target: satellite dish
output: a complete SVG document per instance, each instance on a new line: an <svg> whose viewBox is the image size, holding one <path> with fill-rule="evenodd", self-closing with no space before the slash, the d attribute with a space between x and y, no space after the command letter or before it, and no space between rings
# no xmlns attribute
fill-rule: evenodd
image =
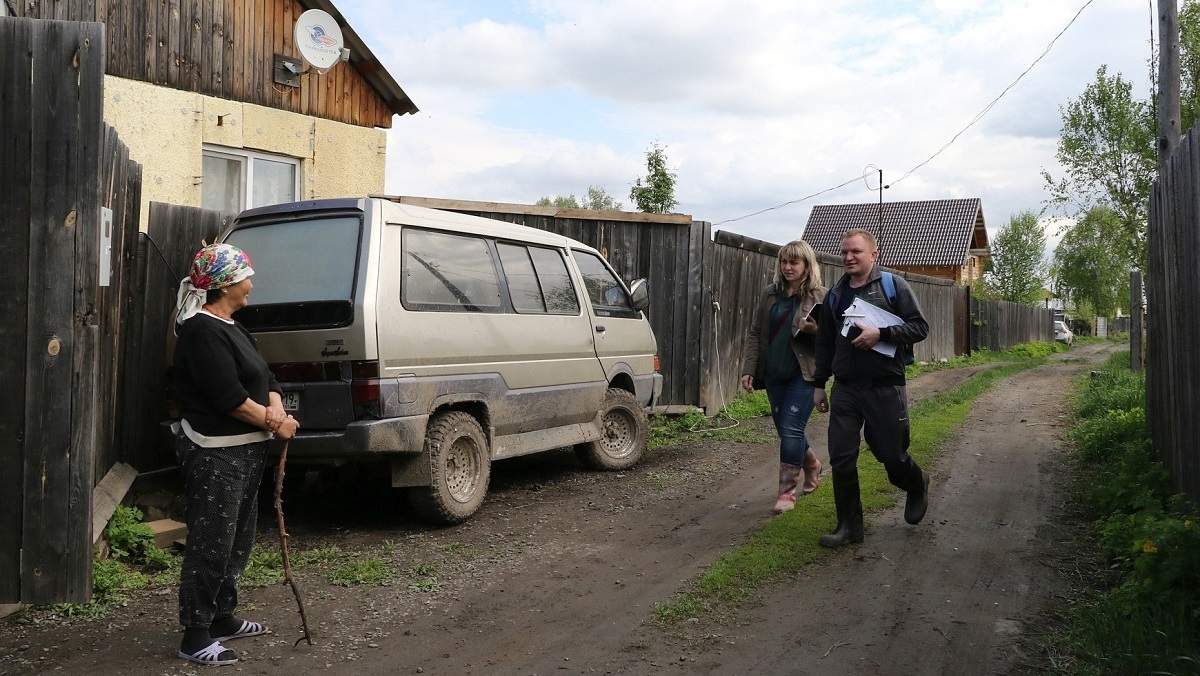
<svg viewBox="0 0 1200 676"><path fill-rule="evenodd" d="M313 67L323 73L342 59L344 42L340 27L331 15L319 9L311 9L304 12L298 17L294 30L295 44L302 57Z"/></svg>

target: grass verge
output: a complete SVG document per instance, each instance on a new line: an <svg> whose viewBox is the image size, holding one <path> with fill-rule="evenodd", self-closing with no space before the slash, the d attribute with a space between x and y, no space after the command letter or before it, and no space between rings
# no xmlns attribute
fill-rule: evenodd
<svg viewBox="0 0 1200 676"><path fill-rule="evenodd" d="M1200 674L1200 516L1196 505L1172 490L1168 473L1154 455L1145 418L1145 375L1129 370L1129 351L1115 353L1101 371L1080 380L1073 406L1075 423L1070 433L1077 476L1071 495L1092 521L1092 537L1099 549L1091 570L1079 578L1086 583L1078 600L1061 611L1045 645L1054 673L1088 676L1106 674Z"/></svg>

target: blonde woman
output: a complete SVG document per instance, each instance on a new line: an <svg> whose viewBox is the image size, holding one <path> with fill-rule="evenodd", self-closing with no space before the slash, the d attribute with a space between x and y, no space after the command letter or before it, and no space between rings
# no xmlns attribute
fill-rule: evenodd
<svg viewBox="0 0 1200 676"><path fill-rule="evenodd" d="M781 247L774 282L766 287L756 305L752 318L740 383L746 391L765 388L780 441L779 494L773 510L776 514L792 510L798 493L805 495L818 489L822 466L806 438L805 428L813 409L813 379L815 364L815 336L818 328L816 307L825 296L815 252L807 242L796 240ZM805 475L803 484L798 483L801 472Z"/></svg>

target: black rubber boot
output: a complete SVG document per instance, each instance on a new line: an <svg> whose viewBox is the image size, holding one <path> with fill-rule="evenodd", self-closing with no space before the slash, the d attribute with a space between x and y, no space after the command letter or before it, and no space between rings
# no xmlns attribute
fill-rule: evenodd
<svg viewBox="0 0 1200 676"><path fill-rule="evenodd" d="M819 543L822 547L835 548L864 541L863 515L857 474L849 476L834 471L833 476L833 484L835 503L838 519L838 525L835 531L820 538Z"/></svg>
<svg viewBox="0 0 1200 676"><path fill-rule="evenodd" d="M918 524L924 517L927 511L928 503L928 488L930 479L927 473L917 467L916 472L917 476L910 482L910 486L907 490L907 494L904 517L907 523L914 525Z"/></svg>

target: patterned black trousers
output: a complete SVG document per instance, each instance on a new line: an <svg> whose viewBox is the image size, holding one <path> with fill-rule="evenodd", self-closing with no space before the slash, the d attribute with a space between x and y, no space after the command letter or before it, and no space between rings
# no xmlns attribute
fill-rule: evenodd
<svg viewBox="0 0 1200 676"><path fill-rule="evenodd" d="M238 603L238 581L248 562L254 540L258 507L257 496L265 464L267 441L223 448L201 448L181 433L176 440L176 454L182 471L186 497L187 545L183 559L179 593L179 619L184 628L208 628L214 619L233 616Z"/></svg>

